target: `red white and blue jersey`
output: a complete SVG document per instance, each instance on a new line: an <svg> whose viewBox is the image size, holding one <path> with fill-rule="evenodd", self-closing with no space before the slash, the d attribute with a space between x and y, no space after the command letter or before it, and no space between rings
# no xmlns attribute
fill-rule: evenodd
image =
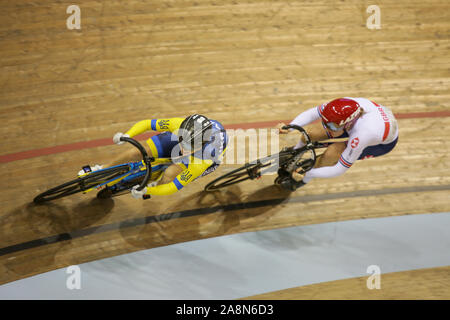
<svg viewBox="0 0 450 320"><path fill-rule="evenodd" d="M345 131L349 138L347 145L338 162L335 166L316 168L309 170L302 181L307 182L313 178L328 178L337 176L343 174L347 169L351 167L356 160L379 155L389 152L395 146L398 136L398 124L393 114L390 109L364 98L352 98L346 97L359 103L364 112L357 120L352 127ZM290 123L302 126L321 118L320 113L326 105L322 105L305 111Z"/></svg>
<svg viewBox="0 0 450 320"><path fill-rule="evenodd" d="M347 147L342 154L339 160L340 164L348 169L356 160L358 160L363 152L367 147L379 145L387 145L395 141L398 136L398 127L396 119L390 109L364 98L350 98L359 103L364 112L363 114L347 132L349 136Z"/></svg>

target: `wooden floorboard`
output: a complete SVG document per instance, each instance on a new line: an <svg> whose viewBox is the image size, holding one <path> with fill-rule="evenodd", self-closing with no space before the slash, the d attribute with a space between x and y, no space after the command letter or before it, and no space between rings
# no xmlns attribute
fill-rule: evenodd
<svg viewBox="0 0 450 320"><path fill-rule="evenodd" d="M245 299L264 300L359 300L446 300L450 299L450 266L415 270L383 274L380 275L380 288L368 289L367 281L369 277L363 277L340 280L293 288L249 297Z"/></svg>
<svg viewBox="0 0 450 320"><path fill-rule="evenodd" d="M181 0L78 1L81 11L81 30L67 30L66 4L49 0L38 1L18 0L2 4L0 19L0 155L110 137L118 131L124 132L139 120L202 113L227 125L291 119L306 109L340 96L366 97L389 107L397 114L450 111L450 30L450 2L442 0L418 1L379 1L381 12L381 30L366 29L368 1L269 1L257 0L237 1ZM36 247L0 256L0 284L58 268L168 244L241 232L345 220L450 211L450 155L450 117L426 118L399 119L400 137L398 146L386 157L358 162L342 177L315 181L290 196L272 186L273 176L210 194L201 192L205 184L235 166L225 163L214 173L190 185L175 195L137 202L128 195L102 203L92 199L94 195L78 195L39 207L29 204L36 194L74 177L83 164L104 163L125 150L125 146L104 146L53 154L5 163L0 165L0 249L27 242L91 228L117 224L115 229ZM283 198L277 205L211 213L128 227L126 221L186 210ZM438 186L443 190L372 195L342 199L328 199L328 195L343 192ZM280 146L295 144L297 136L282 138ZM312 195L324 197L317 201L296 201ZM435 296L424 289L422 295Z"/></svg>

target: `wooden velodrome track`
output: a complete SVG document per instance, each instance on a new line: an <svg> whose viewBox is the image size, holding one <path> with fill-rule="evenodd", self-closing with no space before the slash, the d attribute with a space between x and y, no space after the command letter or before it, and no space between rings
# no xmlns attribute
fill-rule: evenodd
<svg viewBox="0 0 450 320"><path fill-rule="evenodd" d="M416 0L376 1L381 9L381 30L369 30L366 26L368 0L318 1L206 0L184 1L177 0L77 1L81 9L81 30L67 30L67 3L48 0L37 1L17 0L2 3L0 14L0 135L1 139L0 202L0 284L71 265L159 246L234 233L343 220L450 211L450 72L450 3L446 0ZM230 127L258 127L293 118L303 110L340 96L366 97L390 107L399 117L400 140L395 150L386 157L359 162L342 177L324 180L318 179L290 196L272 185L272 176L214 193L202 193L204 184L231 168L226 165L174 195L139 202L127 195L108 201L97 201L94 194L72 196L43 206L30 204L36 194L74 177L82 165L101 163L122 152L126 147L112 145L111 137L118 131L124 132L141 119L182 116L196 112L205 114ZM321 290L306 289L269 294L263 298L370 298L370 291L353 289L365 281L347 280L339 283L321 284ZM437 288L431 296L426 280L413 298L449 298L450 268L436 268L422 271ZM389 276L395 285L404 288L379 297L407 298L408 273L397 273ZM289 136L282 144L294 144L296 136Z"/></svg>

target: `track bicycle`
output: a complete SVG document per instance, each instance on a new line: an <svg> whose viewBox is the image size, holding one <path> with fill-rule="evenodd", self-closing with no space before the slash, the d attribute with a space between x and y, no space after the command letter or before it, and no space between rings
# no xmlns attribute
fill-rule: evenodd
<svg viewBox="0 0 450 320"><path fill-rule="evenodd" d="M119 140L130 143L138 149L142 155L143 159L142 161L126 163L99 170L52 188L36 196L33 201L38 204L72 195L80 192L87 193L93 190L101 190L96 197L100 198L107 198L124 194L129 192L133 186L139 184L138 190L142 190L147 184L151 177L152 170L152 166L151 162L155 161L154 157L149 157L145 148L137 141L131 138L123 137ZM151 197L148 195L144 195L144 200ZM82 169L90 167L87 166Z"/></svg>
<svg viewBox="0 0 450 320"><path fill-rule="evenodd" d="M302 127L295 125L287 125L281 129L296 129L305 137L306 145L300 148L296 149L292 147L284 148L278 153L246 163L245 165L229 172L217 178L206 185L204 191L213 191L248 180L260 179L262 175L267 174L279 173L277 179L291 175L293 171L302 168L302 174L310 170L315 166L317 158L321 155L317 155L315 150L328 147L329 143L346 141L349 138L333 139L313 142L308 134Z"/></svg>

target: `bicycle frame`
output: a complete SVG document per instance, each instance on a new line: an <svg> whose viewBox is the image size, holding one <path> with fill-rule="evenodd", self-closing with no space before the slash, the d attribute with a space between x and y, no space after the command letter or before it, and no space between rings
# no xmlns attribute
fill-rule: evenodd
<svg viewBox="0 0 450 320"><path fill-rule="evenodd" d="M294 129L300 132L304 137L306 142L303 147L296 149L293 147L286 148L275 154L262 158L248 162L243 166L226 173L210 182L204 187L205 191L212 191L248 180L258 179L263 175L277 173L280 175L290 176L295 169L302 168L305 173L314 167L317 159L321 154L317 155L314 150L328 147L329 143L345 142L349 138L336 138L319 141L312 141L306 131L301 127L294 125L283 126L283 129ZM311 152L311 157L302 159L304 152Z"/></svg>
<svg viewBox="0 0 450 320"><path fill-rule="evenodd" d="M120 188L124 182L130 182L135 179L144 176L142 180L137 189L139 191L144 188L151 177L152 167L152 161L156 161L153 157L149 157L144 147L137 141L131 138L127 137L121 137L120 140L126 142L130 143L140 150L144 160L137 162L131 162L127 164L123 164L108 168L104 169L105 170L116 167L123 166L128 166L129 171L125 173L108 181L104 182L85 191L82 193L86 193L95 189L98 190L102 189L102 187L109 187L114 188L116 192L129 188L129 186ZM150 198L144 196L144 199Z"/></svg>
<svg viewBox="0 0 450 320"><path fill-rule="evenodd" d="M146 171L146 165L141 161L139 162L132 162L118 165L103 169L99 170L99 172L112 168L120 167L125 165L129 166L129 171L119 176L104 182L88 189L83 191L83 195L93 190L99 190L104 187L108 187L115 188L120 187L120 185L140 177L145 175Z"/></svg>
<svg viewBox="0 0 450 320"><path fill-rule="evenodd" d="M93 190L98 190L108 188L116 195L121 191L127 191L136 186L137 191L143 190L152 176L152 169L159 166L154 166L155 158L149 157L145 148L137 141L128 137L121 137L120 140L131 144L139 150L142 156L142 161L130 162L102 169L80 176L76 179L64 183L58 186L49 189L36 196L33 200L34 203L39 204L64 197L81 192L85 194ZM149 199L150 195L145 194L141 197L144 199Z"/></svg>

